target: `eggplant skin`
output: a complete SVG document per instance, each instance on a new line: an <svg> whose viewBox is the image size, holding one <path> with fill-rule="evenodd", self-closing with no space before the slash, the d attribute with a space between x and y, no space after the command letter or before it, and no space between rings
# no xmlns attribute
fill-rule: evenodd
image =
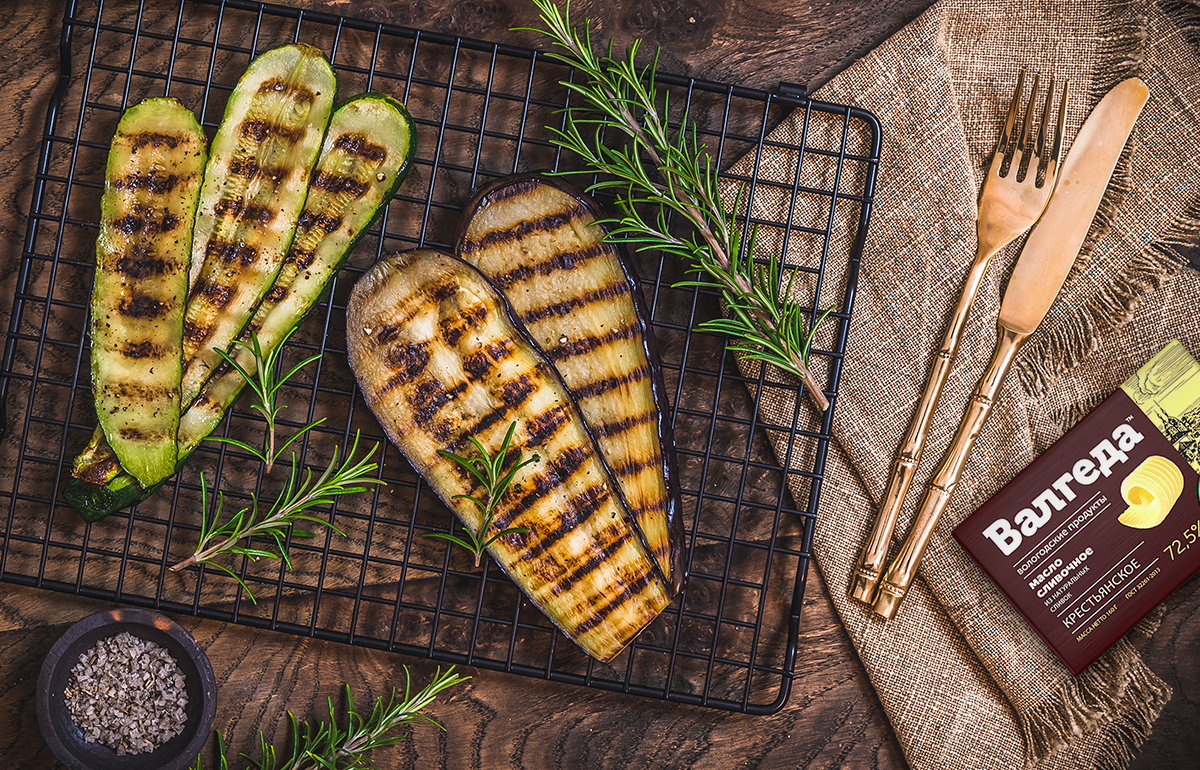
<svg viewBox="0 0 1200 770"><path fill-rule="evenodd" d="M662 368L637 281L624 249L606 240L606 232L597 221L606 218L589 196L560 181L534 174L505 177L477 191L465 209L456 240L459 257L478 269L501 290L533 340L559 372L581 412L674 593L680 590L684 579L682 509L674 444Z"/></svg>
<svg viewBox="0 0 1200 770"><path fill-rule="evenodd" d="M356 283L347 307L347 340L350 363L366 400L388 435L446 505L474 532L480 524L480 511L454 495L483 493L474 478L437 452L443 449L471 456L470 435L495 450L513 421L517 422L513 446L540 459L522 468L500 503L493 528L528 527L530 532L506 534L488 547L491 556L525 593L568 637L598 661L610 661L669 604L671 594L568 392L555 371L515 323L504 300L481 274L459 259L431 250L417 250L384 257Z"/></svg>

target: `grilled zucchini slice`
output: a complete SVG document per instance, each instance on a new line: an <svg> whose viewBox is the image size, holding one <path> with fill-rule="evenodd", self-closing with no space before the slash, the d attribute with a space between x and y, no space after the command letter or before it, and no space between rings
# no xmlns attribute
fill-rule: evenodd
<svg viewBox="0 0 1200 770"><path fill-rule="evenodd" d="M606 241L595 204L583 193L535 174L504 178L479 191L466 208L457 241L459 257L476 267L502 291L529 333L561 375L581 411L674 592L680 589L684 571L681 503L673 438L661 366L637 281L621 249Z"/></svg>
<svg viewBox="0 0 1200 770"><path fill-rule="evenodd" d="M141 484L149 487L173 473L177 457L176 437L180 416L181 345L193 222L206 158L206 137L191 111L172 98L150 98L128 109L120 120L108 155L91 304L91 374L97 420L119 463Z"/></svg>
<svg viewBox="0 0 1200 770"><path fill-rule="evenodd" d="M229 98L223 120L214 139L197 213L188 303L184 327L182 397L189 404L222 359L214 349L226 350L250 319L265 294L270 290L293 238L333 107L336 82L331 66L320 50L299 42L270 50L253 59Z"/></svg>
<svg viewBox="0 0 1200 770"><path fill-rule="evenodd" d="M488 548L494 560L561 630L591 656L605 662L618 654L670 601L670 591L574 403L554 369L514 322L502 297L474 267L447 255L423 249L384 257L356 283L347 308L348 351L351 364L367 402L390 437L450 509L475 532L481 524L480 512L452 496L483 493L474 478L437 452L441 449L470 454L468 437L473 436L495 452L513 420L517 423L513 446L541 458L521 469L501 501L493 528L528 527L530 532L504 534Z"/></svg>

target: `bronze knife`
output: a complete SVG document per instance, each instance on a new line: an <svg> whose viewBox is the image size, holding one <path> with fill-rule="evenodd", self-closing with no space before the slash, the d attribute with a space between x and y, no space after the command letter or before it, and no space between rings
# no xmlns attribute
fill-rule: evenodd
<svg viewBox="0 0 1200 770"><path fill-rule="evenodd" d="M992 358L978 383L955 436L932 479L927 484L924 499L905 542L883 577L873 611L887 619L894 616L908 591L934 527L949 502L978 435L985 422L997 392L1019 347L1041 322L1057 296L1085 238L1129 134L1150 93L1144 81L1132 77L1115 86L1091 112L1074 141L1061 170L1059 182L1045 210L1028 239L1015 266L1004 295L998 319L998 335Z"/></svg>

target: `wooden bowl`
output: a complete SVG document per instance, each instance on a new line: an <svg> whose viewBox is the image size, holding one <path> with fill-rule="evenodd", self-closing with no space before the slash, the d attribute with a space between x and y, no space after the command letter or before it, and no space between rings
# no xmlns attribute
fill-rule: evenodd
<svg viewBox="0 0 1200 770"><path fill-rule="evenodd" d="M149 610L122 608L91 615L73 624L49 651L40 671L36 701L37 716L44 739L58 759L71 770L182 770L198 755L208 736L216 710L216 684L211 666L204 652L188 632L166 616ZM105 745L84 741L83 734L68 712L64 695L71 673L81 656L99 641L125 631L140 639L160 645L174 658L185 678L185 691L187 695L186 722L181 732L151 752L121 755Z"/></svg>

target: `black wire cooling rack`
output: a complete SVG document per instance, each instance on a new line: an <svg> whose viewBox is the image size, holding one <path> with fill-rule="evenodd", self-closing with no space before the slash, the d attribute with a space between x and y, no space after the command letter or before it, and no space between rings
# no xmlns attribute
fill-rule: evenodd
<svg viewBox="0 0 1200 770"><path fill-rule="evenodd" d="M739 367L718 337L694 331L695 324L720 312L718 297L674 283L685 277L673 259L647 253L637 257L668 384L683 487L688 577L685 592L614 662L599 665L574 647L489 562L474 570L468 554L424 533L450 531L452 518L385 438L357 391L345 355L344 309L350 288L366 266L382 253L419 246L447 246L460 208L473 187L512 172L573 167L546 126L561 126L571 70L531 50L250 2L100 2L70 2L61 42L61 79L49 106L3 363L4 438L0 452L7 473L0 483L0 580L551 680L734 711L770 714L786 703L798 654L799 618L832 416L797 402L799 387L759 367ZM256 53L296 39L321 47L335 64L341 98L366 90L384 91L406 102L418 126L418 152L411 175L322 302L289 344L284 359L322 354L282 396L292 428L325 416L300 446L302 464L320 469L361 430L363 443L380 442L386 486L340 501L326 512L346 533L289 538L292 569L272 559L229 561L258 601L211 567L172 573L166 567L188 556L197 542L201 483L219 479L228 513L255 492L271 498L283 482L225 444L206 443L177 477L143 505L86 525L62 498L73 460L95 425L88 375L87 310L105 158L121 110L146 96L170 95L192 108L211 137L237 77ZM747 200L745 226L759 231L759 243L787 255L810 316L832 305L835 310L819 332L811 361L835 401L879 155L879 125L867 112L806 99L801 91L766 92L663 75L676 121L685 109L729 182ZM227 436L260 436L261 423L243 398L220 429ZM770 423L758 407L768 398L788 419Z"/></svg>

